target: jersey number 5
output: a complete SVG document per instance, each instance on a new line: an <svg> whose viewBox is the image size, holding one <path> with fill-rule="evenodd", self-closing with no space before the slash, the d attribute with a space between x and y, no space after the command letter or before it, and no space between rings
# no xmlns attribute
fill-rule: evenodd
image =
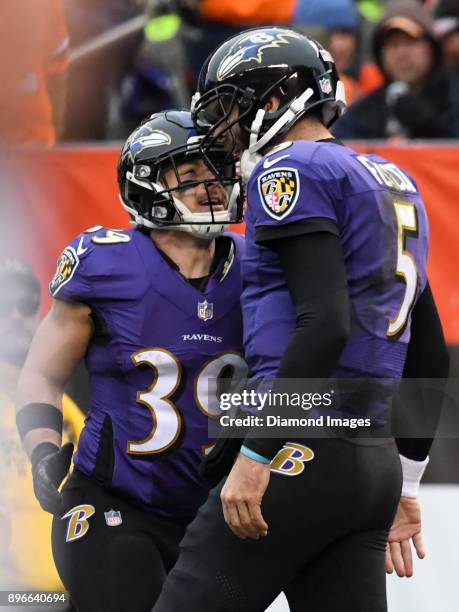
<svg viewBox="0 0 459 612"><path fill-rule="evenodd" d="M163 348L148 348L134 353L131 358L136 365L148 365L154 370L154 380L148 389L137 393L137 402L143 405L150 410L153 422L153 427L147 437L138 441L128 441L127 450L128 454L159 454L173 446L179 437L182 427L182 416L172 399L182 380L182 366L176 356ZM232 378L238 380L246 376L248 372L248 366L241 356L236 353L224 353L208 361L196 375L194 383L194 396L197 407L206 417L216 417L219 413L218 408L217 381L227 369L231 368Z"/></svg>
<svg viewBox="0 0 459 612"><path fill-rule="evenodd" d="M418 229L416 209L414 203L399 201L393 202L397 224L397 251L396 276L402 278L405 284L405 291L402 303L396 316L390 320L386 332L387 336L394 336L400 333L405 326L416 296L418 277L416 264L413 255L405 249L406 234L411 233L416 237Z"/></svg>

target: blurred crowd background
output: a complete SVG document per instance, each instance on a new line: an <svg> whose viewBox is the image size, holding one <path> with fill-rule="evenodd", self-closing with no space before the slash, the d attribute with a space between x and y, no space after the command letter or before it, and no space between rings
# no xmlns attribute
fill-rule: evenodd
<svg viewBox="0 0 459 612"><path fill-rule="evenodd" d="M355 139L388 139L396 143L412 139L451 139L459 137L459 0L61 0L2 0L0 30L0 74L3 92L1 102L0 137L3 142L52 144L56 142L122 140L137 123L152 112L173 106L187 107L194 90L199 69L207 55L224 39L245 28L270 24L288 25L317 39L331 51L344 82L350 111L335 127L336 136Z"/></svg>
<svg viewBox="0 0 459 612"><path fill-rule="evenodd" d="M3 547L0 553L0 588L62 588L52 562L49 539L50 516L42 512L33 496L29 465L21 449L14 421L14 388L36 325L51 303L46 288L59 252L78 232L99 223L109 227L125 227L129 221L118 203L115 170L121 143L141 120L160 109L189 106L202 62L218 44L239 31L261 25L286 25L313 37L331 51L344 83L350 110L333 127L336 137L359 142L356 150L376 152L407 169L418 180L429 214L431 233L429 276L437 300L451 354L453 378L459 371L458 186L459 140L459 0L0 0L0 535ZM427 538L431 559L420 564L419 577L408 584L392 580L391 612L456 612L459 608L456 590L459 551L448 544L459 532L451 513L459 498L459 410L446 410L425 480L433 484L424 486ZM66 437L76 443L90 399L87 380L82 367L68 387L64 410Z"/></svg>

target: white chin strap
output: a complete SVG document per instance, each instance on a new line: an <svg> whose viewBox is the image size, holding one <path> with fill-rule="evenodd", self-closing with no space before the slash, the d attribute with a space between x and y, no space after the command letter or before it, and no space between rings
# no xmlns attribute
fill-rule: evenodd
<svg viewBox="0 0 459 612"><path fill-rule="evenodd" d="M229 198L227 209L223 211L197 213L198 212L192 212L184 205L182 201L174 197L173 199L176 210L184 223L172 227L170 226L166 229L175 229L179 231L186 231L202 238L212 239L222 234L231 222L233 217L232 212L237 207L238 199L240 195L240 186L237 182L232 188Z"/></svg>
<svg viewBox="0 0 459 612"><path fill-rule="evenodd" d="M187 232L205 239L212 239L220 235L226 230L231 218L229 210L213 212L213 216L210 212L193 213L178 199L173 197L174 205L182 221L180 224L163 227L163 229L167 229Z"/></svg>
<svg viewBox="0 0 459 612"><path fill-rule="evenodd" d="M255 166L262 157L258 152L270 142L286 124L293 123L304 111L304 107L307 101L314 95L314 91L308 87L299 97L292 101L285 113L276 121L262 137L258 141L258 137L266 112L264 109L259 109L251 126L250 139L249 148L243 151L240 162L241 170L241 177L245 186Z"/></svg>

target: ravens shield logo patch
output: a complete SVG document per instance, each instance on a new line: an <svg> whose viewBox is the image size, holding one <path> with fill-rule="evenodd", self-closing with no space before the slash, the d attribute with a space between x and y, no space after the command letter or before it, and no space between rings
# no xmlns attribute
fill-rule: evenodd
<svg viewBox="0 0 459 612"><path fill-rule="evenodd" d="M282 168L266 172L259 177L258 182L259 193L264 208L270 217L280 220L287 216L292 210L297 200L299 192L299 180L298 171L293 168Z"/></svg>
<svg viewBox="0 0 459 612"><path fill-rule="evenodd" d="M67 283L72 277L79 263L79 259L75 250L69 246L63 251L58 260L55 274L49 286L49 289L52 296L55 296L61 287Z"/></svg>

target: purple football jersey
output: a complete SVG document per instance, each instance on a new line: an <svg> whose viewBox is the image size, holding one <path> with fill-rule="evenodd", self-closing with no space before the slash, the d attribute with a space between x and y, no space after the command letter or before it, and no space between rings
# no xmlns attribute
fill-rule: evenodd
<svg viewBox="0 0 459 612"><path fill-rule="evenodd" d="M240 261L244 245L243 237L227 234L217 240L232 241L228 256L210 276L205 292L199 292L162 256L149 236L138 230L120 231L94 227L76 238L62 253L50 290L54 298L87 303L93 310L99 327L105 328L104 334L96 333L85 357L91 383L91 404L74 461L76 468L117 492L134 500L148 510L176 521L190 521L209 492L198 470L203 455L212 443L208 435L208 418L217 412L216 378L229 373L244 376L247 370L242 354L242 334Z"/></svg>
<svg viewBox="0 0 459 612"><path fill-rule="evenodd" d="M331 142L296 141L282 146L262 159L257 165L249 181L246 220L246 253L242 264L244 284L242 303L243 307L245 352L252 375L270 378L275 376L282 355L295 326L295 313L277 256L272 250L255 242L265 230L298 222L324 223L340 237L345 263L351 308L351 333L333 377L365 377L398 378L402 375L410 333L410 318L413 305L426 285L426 264L428 245L428 224L425 209L414 180L397 166L373 155L361 155L344 146Z"/></svg>

